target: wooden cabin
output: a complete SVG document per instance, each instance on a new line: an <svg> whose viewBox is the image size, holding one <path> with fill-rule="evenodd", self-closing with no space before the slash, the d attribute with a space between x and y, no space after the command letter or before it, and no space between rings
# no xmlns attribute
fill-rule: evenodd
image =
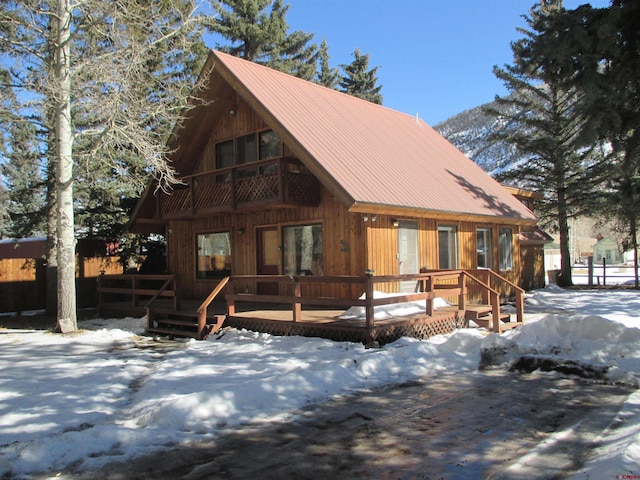
<svg viewBox="0 0 640 480"><path fill-rule="evenodd" d="M167 272L173 276L179 298L203 301L223 278L232 277L235 291L225 295L255 295L264 301L268 295L289 299L296 287L285 279L303 279L299 294L306 298L357 299L363 292L363 282L339 283L340 278L369 276L377 280L375 290L419 294L421 276L433 273L488 270L505 281L495 289L506 296L509 285L519 285L523 276L519 235L536 229L536 218L532 211L417 116L404 114L220 52L212 51L203 69L198 97L170 138L171 160L182 182L167 193L151 181L135 208L131 224L132 232L159 232L167 237Z"/></svg>

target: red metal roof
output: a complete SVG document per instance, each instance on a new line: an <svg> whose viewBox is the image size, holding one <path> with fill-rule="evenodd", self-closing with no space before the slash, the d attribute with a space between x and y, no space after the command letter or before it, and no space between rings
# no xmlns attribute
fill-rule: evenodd
<svg viewBox="0 0 640 480"><path fill-rule="evenodd" d="M246 101L262 114L267 122L289 142L303 160L314 162L315 171L326 186L354 211L371 206L395 207L460 214L488 216L528 222L536 221L535 215L510 194L507 190L423 121L415 116L401 113L230 55L215 51L211 53L214 64L213 76L217 70Z"/></svg>

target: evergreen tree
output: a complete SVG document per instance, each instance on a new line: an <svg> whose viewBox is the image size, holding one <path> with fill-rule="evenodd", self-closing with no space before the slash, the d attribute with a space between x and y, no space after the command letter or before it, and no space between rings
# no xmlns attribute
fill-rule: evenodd
<svg viewBox="0 0 640 480"><path fill-rule="evenodd" d="M602 180L602 164L586 127L587 122L580 108L583 95L575 86L575 70L567 62L568 45L554 38L564 13L558 2L548 2L535 9L526 18L529 28L520 30L524 37L512 44L514 63L503 68L494 68L495 75L504 82L512 95L497 99L499 107L490 112L504 119L505 125L495 137L516 146L520 153L528 156L529 160L499 177L501 181L516 181L521 186L541 193L544 199L538 210L545 222L559 232L561 256L561 273L557 283L563 286L572 285L569 237L569 218L594 209L596 187Z"/></svg>
<svg viewBox="0 0 640 480"><path fill-rule="evenodd" d="M55 206L55 238L50 238L57 251L58 325L64 331L77 329L75 306L75 212L78 189L77 178L92 178L93 182L81 182L84 187L117 178L131 188L140 188L152 173L165 185L175 182L174 172L166 159L166 140L169 130L179 119L188 97L184 79L196 77L188 68L201 62L196 57L203 51L195 2L191 0L145 0L137 2L104 2L100 0L8 0L0 14L0 65L10 65L10 77L4 85L12 85L22 93L16 96L20 105L18 116L24 120L29 120L41 130L41 148L47 161L48 185L55 185L55 192L48 192L49 207ZM121 198L124 192L116 187L110 194L112 198Z"/></svg>
<svg viewBox="0 0 640 480"><path fill-rule="evenodd" d="M628 0L614 0L608 9L594 9L587 5L568 12L581 29L590 33L591 45L576 45L572 55L579 73L578 84L585 96L584 107L592 127L600 140L610 145L610 162L607 188L603 190L605 200L601 215L617 218L620 223L626 225L627 237L623 243L634 252L635 284L640 285L638 274L638 240L637 233L640 220L640 6L637 2Z"/></svg>
<svg viewBox="0 0 640 480"><path fill-rule="evenodd" d="M310 43L314 35L299 31L289 32L286 16L289 6L283 5L281 0L216 0L213 4L217 16L209 23L210 31L217 33L229 41L230 45L217 44L216 49L307 80L311 80L315 77L318 55L318 47Z"/></svg>
<svg viewBox="0 0 640 480"><path fill-rule="evenodd" d="M340 65L345 72L339 84L343 92L370 102L381 105L383 99L380 93L382 86L376 85L378 81L376 74L379 67L369 68L369 54L361 54L358 48L354 50L354 61L347 65Z"/></svg>
<svg viewBox="0 0 640 480"><path fill-rule="evenodd" d="M331 67L329 63L330 57L328 53L328 47L326 42L323 38L319 51L319 70L316 79L316 83L335 90L340 80L340 74L338 69Z"/></svg>
<svg viewBox="0 0 640 480"><path fill-rule="evenodd" d="M46 235L46 190L45 179L42 169L40 148L33 124L29 123L20 124L16 122L9 127L8 150L6 162L2 166L2 170L8 192L6 207L10 222L7 231L8 236L18 239Z"/></svg>

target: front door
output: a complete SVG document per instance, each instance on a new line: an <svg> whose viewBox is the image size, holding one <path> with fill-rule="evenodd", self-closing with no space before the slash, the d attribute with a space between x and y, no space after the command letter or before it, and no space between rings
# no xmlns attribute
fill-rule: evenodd
<svg viewBox="0 0 640 480"><path fill-rule="evenodd" d="M398 252L399 274L410 274L419 273L418 260L418 227L417 222L405 221L400 221L398 232ZM409 293L416 292L417 280L401 282L400 287L402 292Z"/></svg>
<svg viewBox="0 0 640 480"><path fill-rule="evenodd" d="M278 227L265 227L257 229L257 271L258 275L278 275L281 255L279 245ZM258 294L278 295L278 284L275 282L258 282Z"/></svg>

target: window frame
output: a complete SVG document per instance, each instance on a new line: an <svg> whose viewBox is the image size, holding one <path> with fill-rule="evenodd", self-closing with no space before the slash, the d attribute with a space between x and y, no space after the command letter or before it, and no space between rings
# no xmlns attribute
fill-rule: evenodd
<svg viewBox="0 0 640 480"><path fill-rule="evenodd" d="M444 224L442 225L438 225L437 229L438 233L438 268L442 270L453 269L458 269L460 263L459 254L458 225L450 225ZM447 233L447 240L446 244L447 260L448 266L443 266L443 253L441 237L442 233Z"/></svg>
<svg viewBox="0 0 640 480"><path fill-rule="evenodd" d="M498 240L499 272L513 271L514 267L514 254L513 239L514 233L512 228L508 227L500 227L498 233ZM507 249L506 236L508 233L508 247Z"/></svg>
<svg viewBox="0 0 640 480"><path fill-rule="evenodd" d="M324 227L322 222L314 222L310 223L300 223L281 226L282 252L282 270L285 275L313 275L322 276L324 273L324 264L323 260L324 256ZM295 238L296 243L294 247L293 256L295 264L295 270L292 271L291 267L290 236L289 232L293 231L295 236L295 229L301 229L305 227L311 227L313 236L311 248L311 263L308 265L302 265L299 261L303 256L297 252L298 242ZM315 235L314 229L319 228L320 234L319 240Z"/></svg>
<svg viewBox="0 0 640 480"><path fill-rule="evenodd" d="M477 268L482 269L493 269L493 229L490 227L476 227L476 256ZM481 254L480 243L480 235L482 232L484 239L484 250ZM484 257L484 265L481 265L480 258L482 254Z"/></svg>
<svg viewBox="0 0 640 480"><path fill-rule="evenodd" d="M232 236L230 230L217 230L215 231L209 231L197 232L194 237L195 263L195 280L218 280L232 274ZM200 237L209 236L215 236L217 235L226 235L227 253L222 252L218 254L214 254L214 248L213 244L217 242L212 240L210 247L212 250L210 255L201 255L200 252L204 245L201 248ZM207 270L199 268L203 261L200 257L209 257L211 268ZM224 268L215 268L222 259L214 257L224 256Z"/></svg>

